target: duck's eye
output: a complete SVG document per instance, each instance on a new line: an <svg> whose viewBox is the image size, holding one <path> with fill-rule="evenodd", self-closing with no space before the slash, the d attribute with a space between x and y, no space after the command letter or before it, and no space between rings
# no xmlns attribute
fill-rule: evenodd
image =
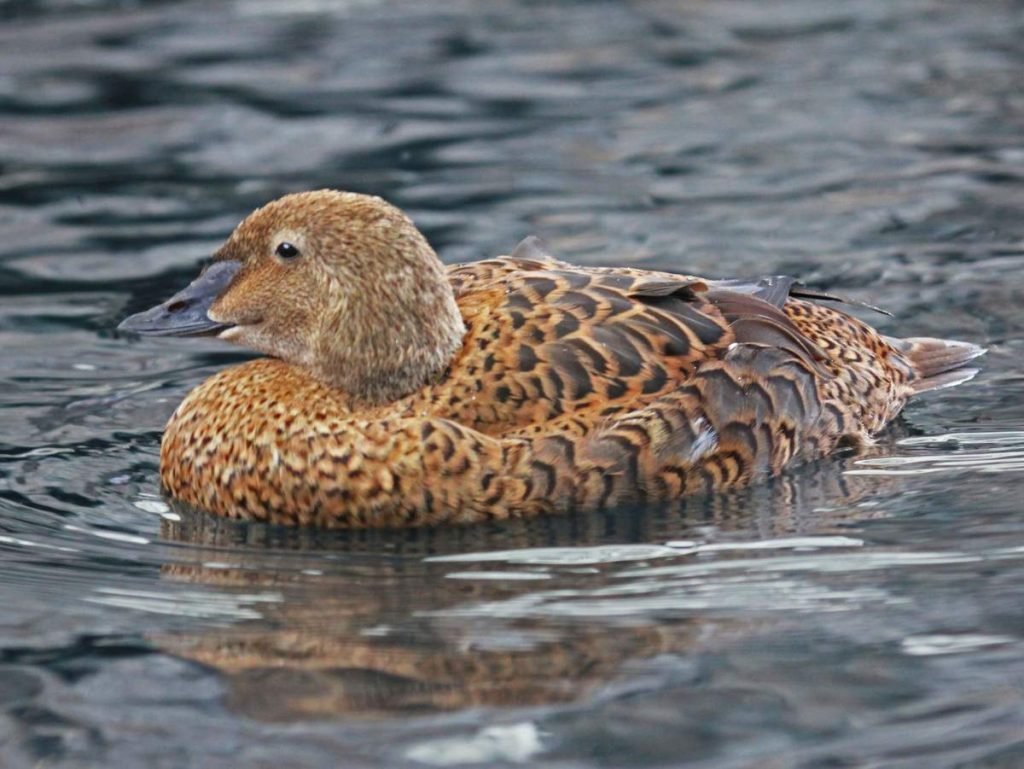
<svg viewBox="0 0 1024 769"><path fill-rule="evenodd" d="M285 260L290 260L299 256L301 251L293 244L289 242L282 242L276 247L275 252L277 256Z"/></svg>

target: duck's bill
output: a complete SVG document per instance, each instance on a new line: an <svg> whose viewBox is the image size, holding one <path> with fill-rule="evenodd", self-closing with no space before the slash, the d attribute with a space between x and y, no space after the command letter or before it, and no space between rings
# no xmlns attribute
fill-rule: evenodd
<svg viewBox="0 0 1024 769"><path fill-rule="evenodd" d="M161 304L126 318L118 325L118 330L149 336L199 336L216 335L232 326L212 319L208 315L209 308L231 283L241 266L241 262L233 260L215 262L187 287Z"/></svg>

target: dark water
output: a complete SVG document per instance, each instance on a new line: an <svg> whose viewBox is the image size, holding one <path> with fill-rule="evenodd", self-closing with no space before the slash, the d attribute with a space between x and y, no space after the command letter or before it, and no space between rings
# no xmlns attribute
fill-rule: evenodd
<svg viewBox="0 0 1024 769"><path fill-rule="evenodd" d="M1007 1L535 2L440 0L330 0L132 3L11 0L0 3L0 767L276 767L461 766L799 768L1024 767L1024 51L1024 5ZM692 503L683 514L641 510L464 530L326 536L179 518L157 496L157 448L164 420L191 386L244 354L212 343L125 339L112 332L118 318L178 288L247 210L286 191L332 185L384 195L410 211L448 261L506 253L522 235L541 233L563 257L587 263L629 263L724 276L787 272L893 310L895 319L875 318L886 331L965 338L991 348L976 382L917 401L869 457L837 457L748 492Z"/></svg>

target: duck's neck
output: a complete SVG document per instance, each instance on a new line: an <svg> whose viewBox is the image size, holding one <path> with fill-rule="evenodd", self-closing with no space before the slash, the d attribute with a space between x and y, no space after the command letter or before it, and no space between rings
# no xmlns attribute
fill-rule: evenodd
<svg viewBox="0 0 1024 769"><path fill-rule="evenodd" d="M439 380L462 345L466 329L443 265L424 239L410 255L405 268L391 270L373 281L371 289L347 298L344 306L332 309L327 315L312 367L318 379L341 390L353 400L372 405L393 402Z"/></svg>

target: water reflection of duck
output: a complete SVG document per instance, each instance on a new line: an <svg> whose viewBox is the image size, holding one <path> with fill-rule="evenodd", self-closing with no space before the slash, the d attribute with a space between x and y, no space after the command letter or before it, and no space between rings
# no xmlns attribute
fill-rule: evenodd
<svg viewBox="0 0 1024 769"><path fill-rule="evenodd" d="M801 288L789 277L727 282L638 270L575 267L555 260L530 239L508 256L445 268L408 217L378 198L330 190L289 195L253 213L239 225L205 272L186 289L159 306L125 320L122 329L154 335L215 335L272 355L223 371L191 392L168 424L161 451L161 479L171 496L216 514L286 523L358 527L463 522L672 499L698 491L734 488L845 444L864 445L915 393L963 381L971 372L962 367L982 350L971 344L928 339L891 340L840 311L807 300L833 298Z"/></svg>
<svg viewBox="0 0 1024 769"><path fill-rule="evenodd" d="M242 603L257 592L273 593L278 600L255 604L261 618L149 637L163 651L216 668L224 678L229 706L248 716L268 721L361 717L584 701L636 684L640 672L653 665L659 687L680 663L758 633L765 620L758 612L754 621L685 608L702 588L728 591L736 577L658 578L648 574L646 565L706 565L709 561L742 557L747 553L665 556L659 543L702 540L712 532L716 543L799 536L805 547L820 534L849 536L858 522L886 514L883 508L863 506L863 499L884 497L891 479L842 475L842 463L828 462L796 475L787 473L768 483L666 506L518 520L473 527L437 527L412 530L326 531L244 523L184 511L180 522L164 521L163 536L181 544L162 572L165 580L239 592ZM622 614L607 614L597 605L618 594ZM764 573L749 578L770 594L776 589ZM578 617L551 604L575 606L584 612ZM511 552L510 563L496 558L495 551Z"/></svg>

